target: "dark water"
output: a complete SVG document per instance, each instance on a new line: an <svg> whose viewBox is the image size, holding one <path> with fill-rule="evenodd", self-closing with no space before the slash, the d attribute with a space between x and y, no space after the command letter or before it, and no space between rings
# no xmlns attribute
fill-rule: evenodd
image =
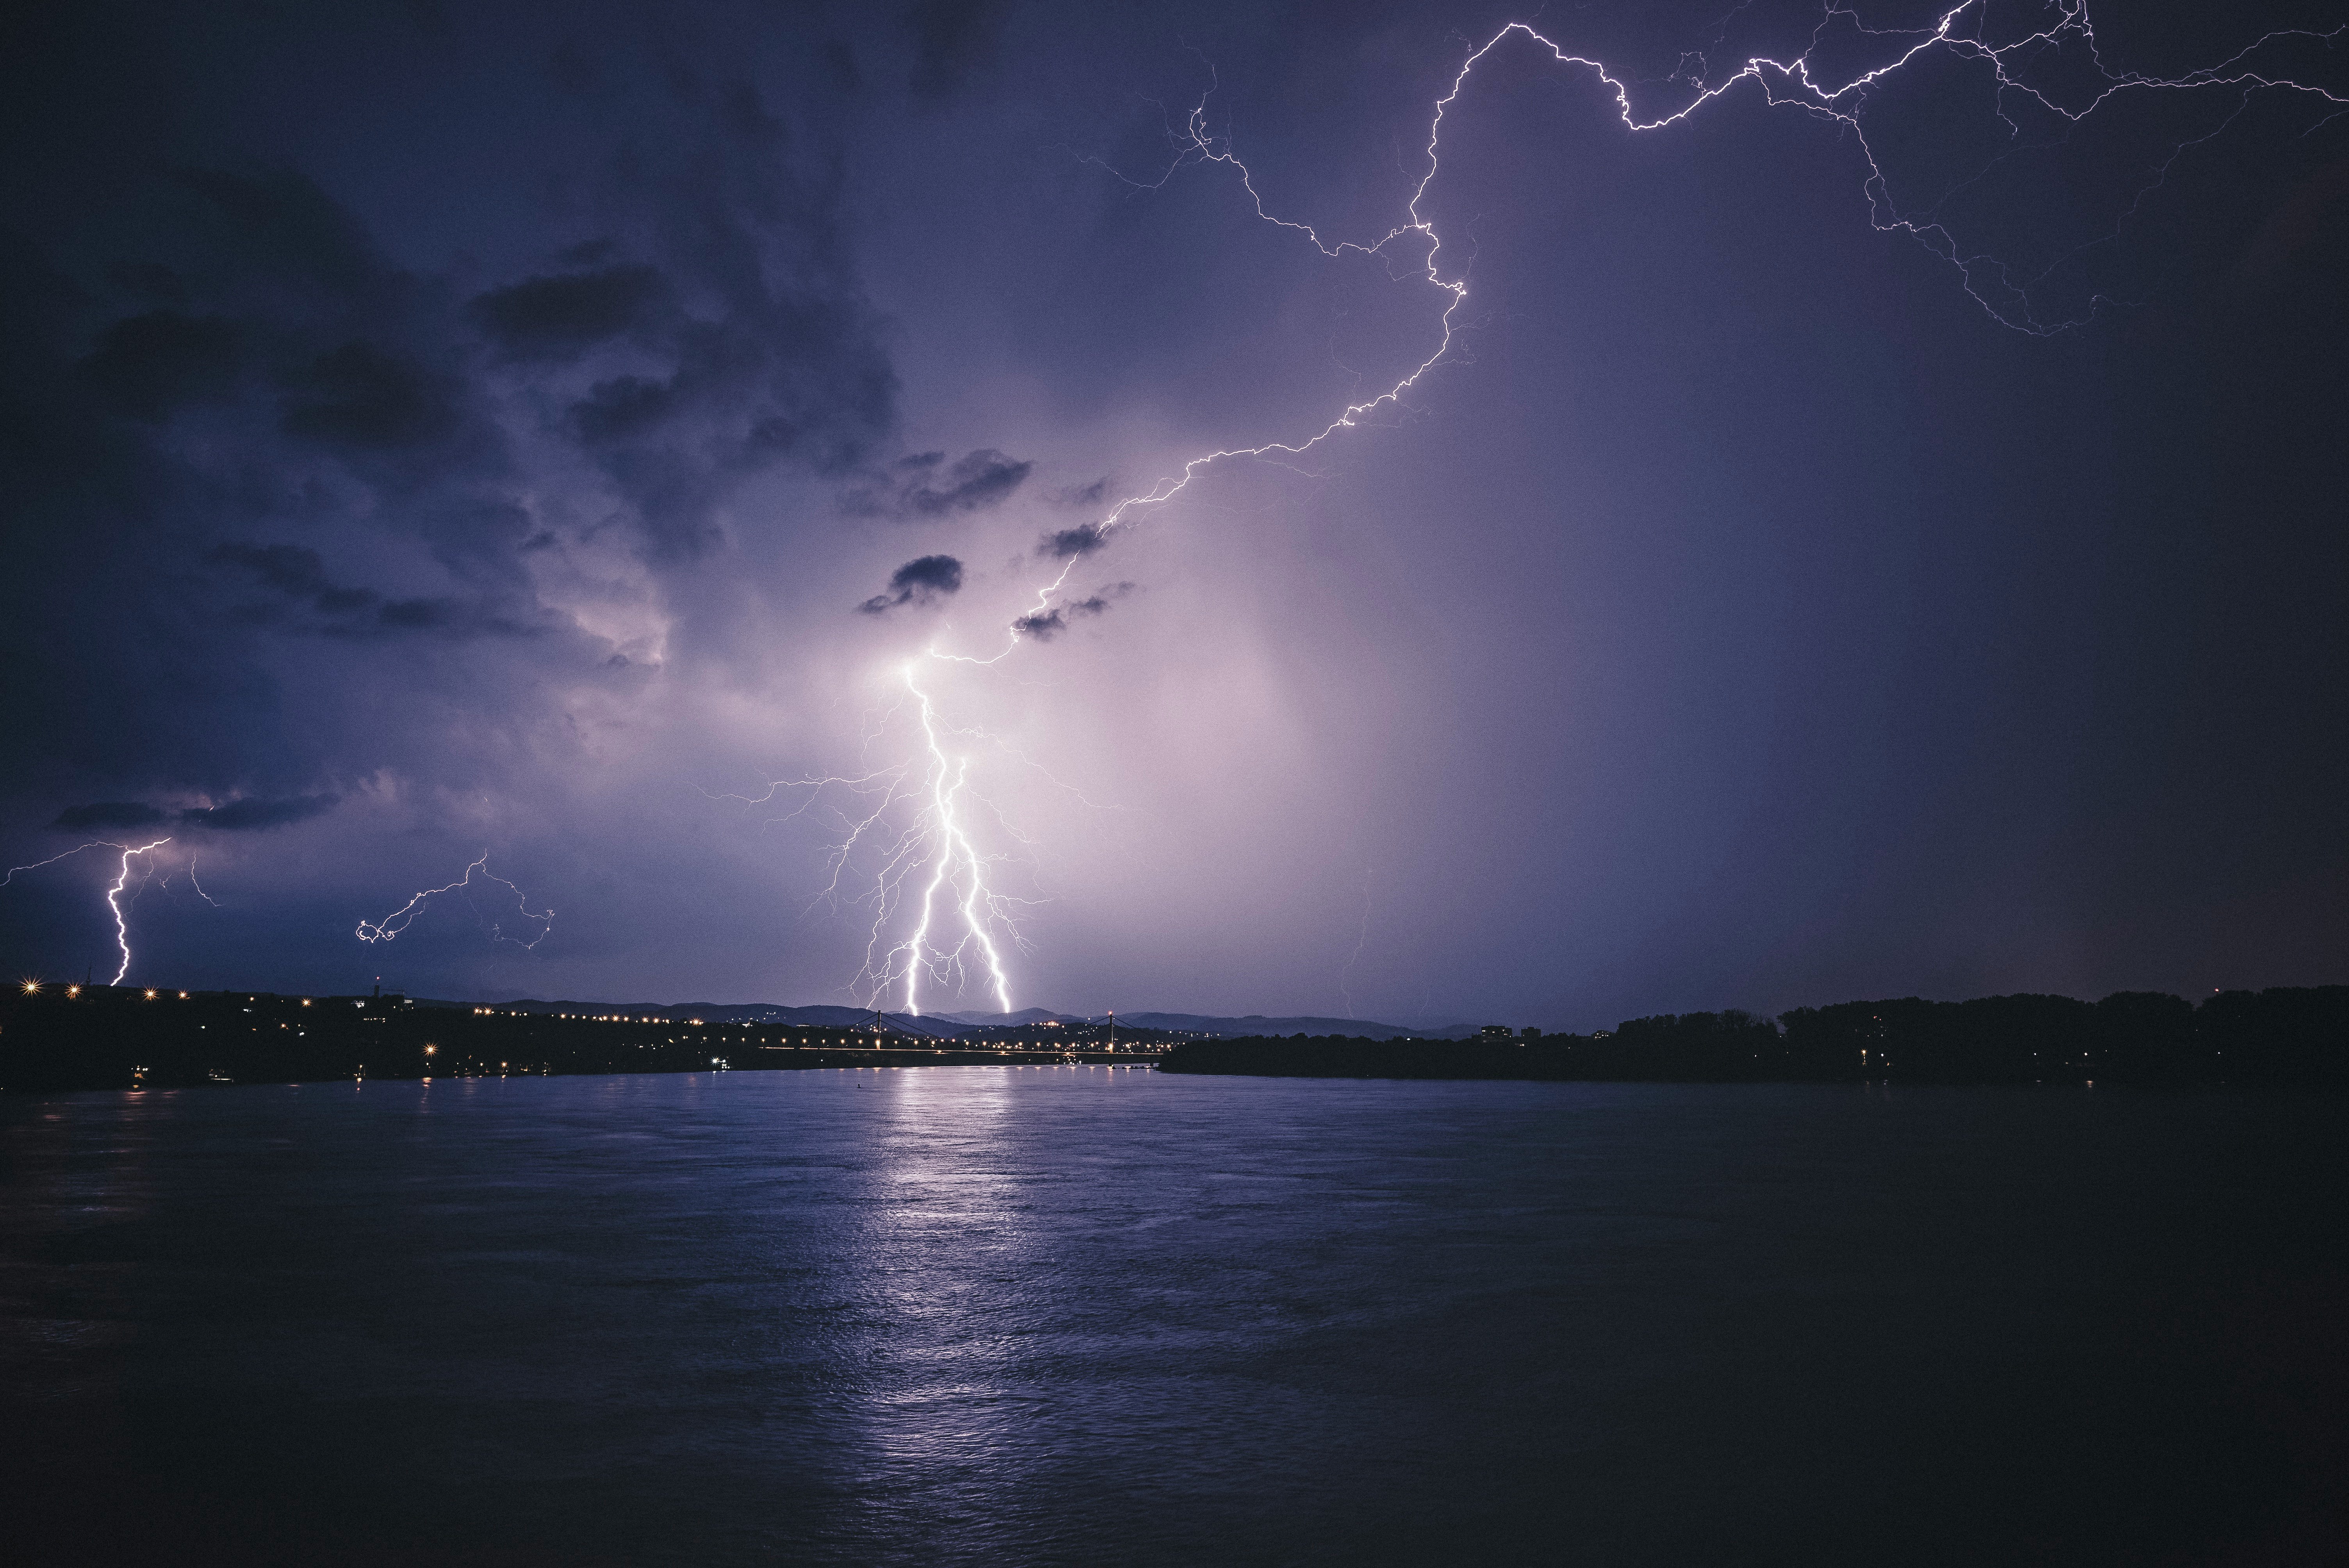
<svg viewBox="0 0 2349 1568"><path fill-rule="evenodd" d="M281 1087L0 1101L0 1346L12 1561L467 1563L2293 1563L2337 1560L2349 1503L2349 1250L2339 1200L2341 1102L2095 1092L1350 1082L1172 1078L1109 1069L946 1069Z"/></svg>

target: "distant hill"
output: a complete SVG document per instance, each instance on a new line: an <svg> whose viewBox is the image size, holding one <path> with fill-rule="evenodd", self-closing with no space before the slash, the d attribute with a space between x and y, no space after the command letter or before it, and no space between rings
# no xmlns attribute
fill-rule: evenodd
<svg viewBox="0 0 2349 1568"><path fill-rule="evenodd" d="M869 1026L874 1015L868 1009L833 1006L792 1006L763 1003L719 1004L703 1002L669 1004L524 999L495 1004L502 1009L515 1012L765 1023L787 1026L849 1029ZM1385 1023L1318 1016L1217 1016L1138 1012L1117 1014L1117 1023L1130 1027L1198 1035L1239 1037L1337 1036L1383 1040L1397 1038L1463 1038L1476 1033L1477 1025L1459 1024L1438 1029L1414 1029ZM921 1015L885 1013L885 1025L899 1031L956 1039L975 1031L1031 1026L1047 1022L1074 1023L1101 1022L1102 1016L1030 1007L1012 1014L963 1011Z"/></svg>
<svg viewBox="0 0 2349 1568"><path fill-rule="evenodd" d="M1379 1022L1315 1016L1272 1016L1258 1015L1223 1016L1142 1012L1118 1015L1121 1022L1146 1028L1236 1037L1313 1036L1336 1036L1382 1040L1402 1037L1460 1037L1475 1033L1475 1025L1454 1026L1443 1031L1422 1031Z"/></svg>

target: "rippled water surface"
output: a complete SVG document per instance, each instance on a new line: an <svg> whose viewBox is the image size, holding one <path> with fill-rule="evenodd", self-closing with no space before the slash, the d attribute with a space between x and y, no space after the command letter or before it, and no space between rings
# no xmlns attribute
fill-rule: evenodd
<svg viewBox="0 0 2349 1568"><path fill-rule="evenodd" d="M426 1563L2313 1562L2348 1522L2338 1102L2092 1092L1355 1082L1173 1078L1122 1069L936 1069L286 1086L0 1101L0 1370L5 1370L10 1521L40 1560Z"/></svg>

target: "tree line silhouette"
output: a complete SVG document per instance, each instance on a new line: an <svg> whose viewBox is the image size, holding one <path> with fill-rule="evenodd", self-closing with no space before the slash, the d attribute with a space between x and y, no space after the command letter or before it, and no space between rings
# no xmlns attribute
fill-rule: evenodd
<svg viewBox="0 0 2349 1568"><path fill-rule="evenodd" d="M1911 997L1796 1008L1773 1018L1735 1009L1640 1017L1588 1036L1490 1027L1470 1040L1314 1037L1185 1040L1156 1061L1165 1072L1323 1077L1716 1082L2061 1083L2349 1087L2349 985L2219 993L2196 1005L2165 993L2118 993L2093 1004L2058 995L2018 995L1950 1003ZM0 1088L54 1090L347 1078L662 1071L851 1065L895 1045L907 1065L1001 1059L966 1042L885 1039L848 1031L653 1017L591 1020L415 1005L401 997L320 997L55 986L0 994ZM1049 1054L1098 1049L1072 1037Z"/></svg>
<svg viewBox="0 0 2349 1568"><path fill-rule="evenodd" d="M2022 994L1952 1003L1911 997L1796 1008L1773 1018L1736 1009L1640 1017L1589 1035L1488 1031L1468 1040L1376 1040L1341 1037L1226 1039L1182 1043L1159 1064L1167 1072L1292 1076L1716 1082L2100 1083L2349 1087L2349 985L2218 993L2198 1005L2163 993L2119 992L2093 1004L2060 995Z"/></svg>

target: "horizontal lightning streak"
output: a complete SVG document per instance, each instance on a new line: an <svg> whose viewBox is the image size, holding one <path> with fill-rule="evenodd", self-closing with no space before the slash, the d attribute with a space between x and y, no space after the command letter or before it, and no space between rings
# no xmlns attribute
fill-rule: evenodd
<svg viewBox="0 0 2349 1568"><path fill-rule="evenodd" d="M2089 317L2044 324L2030 315L2027 291L2067 257L2017 287L1995 258L1962 255L1955 237L1937 221L1902 215L1890 201L1889 181L1858 118L1868 90L1935 49L1992 67L2001 119L2020 134L2005 112L2010 93L2076 124L2116 95L2131 91L2188 91L2218 87L2306 93L2349 109L2349 95L2239 67L2266 45L2288 37L2331 43L2349 32L2349 26L2321 33L2298 28L2271 31L2219 64L2174 79L2109 72L2096 51L2086 0L2058 0L2051 24L2004 45L1989 45L1981 36L1987 0L1962 0L1893 60L1832 88L1815 81L1808 51L1786 62L1755 57L1671 113L1643 120L1635 114L1626 83L1598 59L1572 53L1526 23L1509 23L1465 57L1447 91L1434 103L1426 144L1426 165L1406 205L1405 219L1375 242L1327 241L1314 225L1280 217L1268 210L1247 166L1206 128L1207 90L1184 124L1181 150L1160 179L1143 183L1108 170L1139 189L1158 190L1182 168L1212 162L1234 169L1259 220L1303 236L1325 256L1381 256L1399 242L1423 243L1423 279L1444 296L1435 346L1413 369L1378 395L1344 405L1335 418L1302 438L1220 449L1193 457L1146 491L1123 498L1093 525L1096 535L1109 535L1185 491L1202 470L1231 459L1301 456L1382 407L1397 407L1453 349L1458 311L1468 296L1465 276L1445 277L1439 262L1445 242L1420 207L1439 171L1443 124L1480 61L1515 37L1547 51L1556 64L1589 70L1612 96L1619 121L1631 133L1648 133L1674 127L1742 85L1754 83L1771 108L1791 108L1834 121L1852 131L1868 169L1863 186L1873 228L1909 234L1959 270L1967 294L2001 325L2035 335L2051 335L2084 325L2104 299L2092 299ZM2013 75L2011 61L2029 61L2069 40L2084 43L2104 85L2084 104L2069 108ZM1077 565L1073 558L1039 593L1022 622L1044 615ZM1977 272L1994 273L2015 302L2003 310L1978 287ZM964 663L993 665L1021 640L1015 622L1006 649L989 657L933 654ZM1811 38L1815 48L1830 21L1856 14L1830 2ZM2164 161L2136 201L2167 174Z"/></svg>
<svg viewBox="0 0 2349 1568"><path fill-rule="evenodd" d="M516 896L519 912L525 919L543 923L537 935L526 942L503 934L502 926L493 923L489 927L493 941L508 941L526 950L533 949L551 931L554 911L529 912L526 897L515 884L485 870L489 853L485 849L483 855L470 864L458 882L419 892L401 908L377 923L360 919L354 934L366 943L390 942L406 930L431 898L469 886L475 872L481 872L485 881L497 882Z"/></svg>
<svg viewBox="0 0 2349 1568"><path fill-rule="evenodd" d="M6 886L18 872L40 869L58 862L90 848L108 847L122 850L127 847L109 841L93 841L43 861L9 868L4 875L0 875L0 886Z"/></svg>

